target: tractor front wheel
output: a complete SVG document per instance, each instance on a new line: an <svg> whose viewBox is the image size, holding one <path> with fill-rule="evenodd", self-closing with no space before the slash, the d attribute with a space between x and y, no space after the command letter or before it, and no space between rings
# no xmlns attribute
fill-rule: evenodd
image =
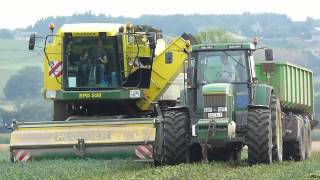
<svg viewBox="0 0 320 180"><path fill-rule="evenodd" d="M271 115L271 111L268 109L249 109L248 112L248 121L247 123L248 129L246 137L246 140L248 148L248 163L251 165L261 163L272 164L272 138Z"/></svg>

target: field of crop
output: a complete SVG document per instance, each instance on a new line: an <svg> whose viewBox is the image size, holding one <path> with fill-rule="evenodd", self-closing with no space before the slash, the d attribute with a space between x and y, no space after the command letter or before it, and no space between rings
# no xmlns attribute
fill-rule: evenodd
<svg viewBox="0 0 320 180"><path fill-rule="evenodd" d="M63 159L37 161L25 163L18 163L14 164L9 162L8 155L9 155L8 151L0 150L0 179L291 179L316 178L320 178L320 153L314 153L312 159L301 162L291 162L276 163L272 165L258 165L250 167L246 164L245 160L237 164L217 162L193 164L183 164L175 166L154 167L150 164L125 160L102 160L88 159L84 160L80 159L70 160L61 160Z"/></svg>
<svg viewBox="0 0 320 180"><path fill-rule="evenodd" d="M41 49L37 49L36 51L29 51L28 48L28 44L27 40L16 40L4 39L0 39L0 75L1 79L0 84L0 98L4 97L2 90L10 76L14 74L19 70L27 66L42 66L42 53Z"/></svg>
<svg viewBox="0 0 320 180"><path fill-rule="evenodd" d="M0 146L0 179L287 179L320 178L320 152L313 153L312 158L309 160L300 162L288 161L271 165L258 165L250 167L246 162L246 151L244 150L241 163L228 163L218 162L191 164L185 164L174 166L155 167L151 164L138 162L134 162L129 160L109 160L87 159L66 159L42 160L24 163L11 163L9 159L9 152L6 147ZM0 143L7 143L9 138L9 134L0 134ZM314 137L318 137L317 133ZM316 133L320 132L318 129Z"/></svg>

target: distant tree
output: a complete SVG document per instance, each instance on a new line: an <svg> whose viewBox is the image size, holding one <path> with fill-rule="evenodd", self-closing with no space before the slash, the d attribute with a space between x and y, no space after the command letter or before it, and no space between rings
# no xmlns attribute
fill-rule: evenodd
<svg viewBox="0 0 320 180"><path fill-rule="evenodd" d="M13 39L14 38L14 34L11 30L5 29L0 29L0 38L7 39Z"/></svg>
<svg viewBox="0 0 320 180"><path fill-rule="evenodd" d="M189 15L183 15L179 14L162 16L158 15L143 15L137 18L123 17L124 16L117 17L107 16L102 14L98 15L92 14L90 11L82 14L74 14L71 16L66 16L48 17L40 19L32 26L27 27L24 31L31 32L36 32L43 35L49 33L48 24L52 22L56 24L56 27L60 27L66 23L99 22L103 23L107 22L120 23L124 23L131 22L135 24L145 24L154 26L162 29L164 33L170 36L176 36L180 35L184 32L194 34L204 29L218 27L230 30L232 32L243 36L250 37L257 36L265 38L274 38L297 37L301 36L309 37L313 29L320 24L319 20L314 20L309 18L305 21L293 21L285 15L281 14L268 13L252 14L249 13L225 15L201 15L197 14Z"/></svg>
<svg viewBox="0 0 320 180"><path fill-rule="evenodd" d="M240 41L234 35L227 31L222 29L216 28L212 29L211 29L204 31L199 32L196 36L198 43L207 43L224 42L233 42Z"/></svg>
<svg viewBox="0 0 320 180"><path fill-rule="evenodd" d="M40 93L43 80L42 77L43 76L41 68L33 66L29 66L31 67L26 67L21 70L16 74L10 77L5 86L3 90L3 91L5 95L8 100L14 100L20 98L30 98L39 97L41 93Z"/></svg>
<svg viewBox="0 0 320 180"><path fill-rule="evenodd" d="M31 122L44 121L48 121L52 120L52 116L53 106L52 102L39 99L41 100L29 100L25 101L21 104L17 104L16 110L14 113L14 119L15 119L20 122Z"/></svg>

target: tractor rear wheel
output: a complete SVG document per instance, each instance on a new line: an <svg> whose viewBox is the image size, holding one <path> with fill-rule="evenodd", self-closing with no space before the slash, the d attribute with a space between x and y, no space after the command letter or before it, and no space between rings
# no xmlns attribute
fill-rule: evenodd
<svg viewBox="0 0 320 180"><path fill-rule="evenodd" d="M271 115L271 111L268 109L249 109L248 114L248 121L247 123L248 129L246 137L246 140L248 148L248 163L251 165L261 163L271 164L272 162L272 138Z"/></svg>
<svg viewBox="0 0 320 180"><path fill-rule="evenodd" d="M283 147L282 130L282 126L281 111L280 102L278 98L274 95L271 98L270 106L271 114L272 134L272 158L274 161L278 161L281 162L283 158L282 159L283 151Z"/></svg>
<svg viewBox="0 0 320 180"><path fill-rule="evenodd" d="M189 121L187 112L179 110L169 110L164 113L163 136L163 146L162 158L161 156L162 161L161 164L176 165L174 164L186 163L188 160L189 154L188 150L189 136L188 129L188 124L187 122Z"/></svg>

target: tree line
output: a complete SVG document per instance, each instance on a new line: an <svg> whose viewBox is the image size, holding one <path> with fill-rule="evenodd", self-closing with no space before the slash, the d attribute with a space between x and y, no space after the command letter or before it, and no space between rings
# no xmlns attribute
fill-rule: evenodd
<svg viewBox="0 0 320 180"><path fill-rule="evenodd" d="M184 32L195 34L209 28L222 28L234 33L247 37L258 36L264 38L275 38L298 37L306 39L310 38L315 26L316 27L320 25L320 21L308 17L305 21L292 21L288 16L281 14L269 13L253 14L249 13L224 15L198 15L200 14L184 15L179 14L173 15L143 15L137 18L123 17L124 16L115 17L102 14L96 15L90 12L79 14L74 14L71 16L62 16L41 18L34 24L29 26L24 29L19 29L19 31L30 32L36 32L43 35L49 33L48 26L49 23L55 23L57 28L66 23L79 23L83 22L90 23L105 23L109 22L116 23L126 23L130 22L136 24L146 24L158 27L170 36L176 36L180 35ZM8 36L5 31L4 33L0 32L0 36Z"/></svg>

